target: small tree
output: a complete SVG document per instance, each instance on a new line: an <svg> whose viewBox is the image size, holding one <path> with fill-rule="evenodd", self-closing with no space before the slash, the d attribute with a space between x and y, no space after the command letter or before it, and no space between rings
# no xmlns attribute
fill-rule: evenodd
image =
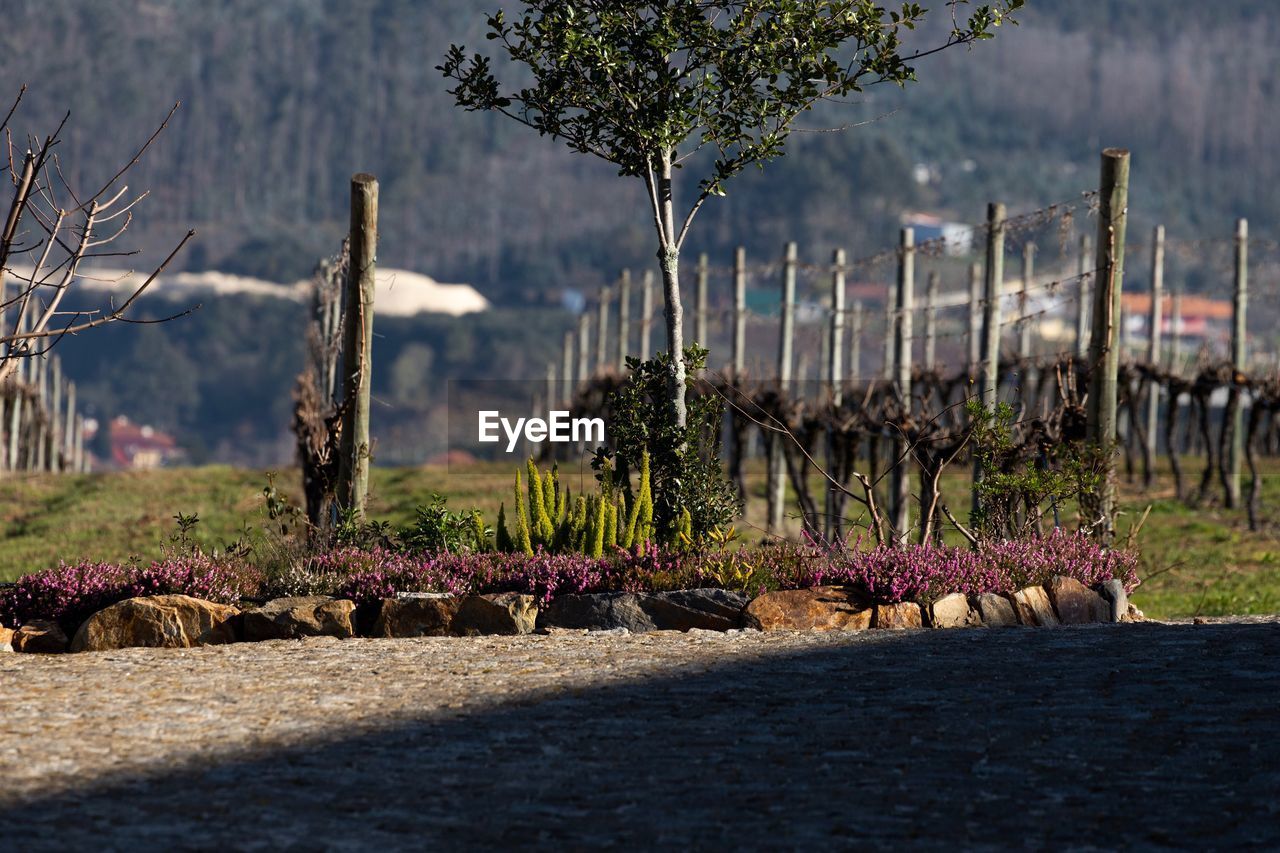
<svg viewBox="0 0 1280 853"><path fill-rule="evenodd" d="M820 101L844 96L881 81L903 85L916 79L913 61L946 48L987 39L1024 0L1004 0L975 7L965 20L958 13L969 0L946 0L953 19L942 43L908 51L902 36L922 23L928 10L910 1L894 12L868 0L525 0L523 13L512 23L501 10L488 18L488 39L498 41L511 61L528 69L532 82L505 94L486 57L453 44L440 70L458 85L448 91L467 110L494 110L566 143L574 151L593 154L618 166L619 175L637 177L645 182L658 239L671 370L669 398L677 424L686 424L683 342L678 257L694 218L707 197L723 194L726 181L747 167L779 157L796 119ZM678 211L673 174L706 148L711 151L691 202Z"/></svg>

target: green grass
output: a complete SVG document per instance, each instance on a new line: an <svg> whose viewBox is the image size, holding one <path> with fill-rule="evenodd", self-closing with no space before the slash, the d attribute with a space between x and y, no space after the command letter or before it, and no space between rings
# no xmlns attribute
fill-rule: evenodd
<svg viewBox="0 0 1280 853"><path fill-rule="evenodd" d="M20 476L0 480L0 581L81 557L116 561L159 556L173 531L176 512L200 515L196 539L211 548L236 539L246 527L255 531L267 523L262 507L265 472L214 466L204 468L66 476ZM1280 613L1280 536L1274 523L1261 533L1249 532L1244 510L1225 510L1217 500L1195 508L1175 499L1166 467L1149 495L1122 483L1121 533L1129 530L1149 504L1152 512L1136 538L1141 557L1142 585L1133 598L1138 607L1155 618ZM457 468L375 468L371 488L371 515L401 526L412 519L414 509L436 491L447 495L452 509L480 508L491 521L504 500L510 508L513 467L503 464ZM758 463L749 469L752 496L747 517L738 526L748 540L761 537L765 511L762 469ZM1263 509L1280 507L1280 463L1268 461L1263 492ZM954 511L968 505L965 477L958 471L947 480L947 496ZM577 493L592 475L588 467L562 466L562 476ZM300 482L296 471L282 471L277 480L279 489L300 501ZM1200 463L1192 461L1187 481L1197 481Z"/></svg>

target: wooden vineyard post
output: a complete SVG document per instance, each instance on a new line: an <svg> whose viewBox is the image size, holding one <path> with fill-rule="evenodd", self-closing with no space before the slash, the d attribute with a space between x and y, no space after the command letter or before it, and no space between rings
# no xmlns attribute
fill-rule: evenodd
<svg viewBox="0 0 1280 853"><path fill-rule="evenodd" d="M980 397L983 408L988 416L994 415L998 398L1001 318L1001 299L1003 287L1006 207L999 203L991 203L988 209L986 259L983 298L983 318L980 355L979 382ZM975 456L973 478L975 487L972 504L975 515L982 506L975 486L983 481L984 473L980 460Z"/></svg>
<svg viewBox="0 0 1280 853"><path fill-rule="evenodd" d="M67 381L67 398L62 451L66 470L75 472L74 457L74 438L76 411L76 385L74 381Z"/></svg>
<svg viewBox="0 0 1280 853"><path fill-rule="evenodd" d="M1158 369L1162 363L1162 334L1164 283L1165 229L1163 225L1155 226L1153 237L1151 292L1151 305L1148 324L1149 329L1148 362L1151 368ZM1146 434L1148 453L1154 459L1158 451L1159 414L1161 399L1161 385L1153 380L1149 385L1146 419Z"/></svg>
<svg viewBox="0 0 1280 853"><path fill-rule="evenodd" d="M586 386L590 378L590 314L585 311L578 317L577 344L577 368L576 372L578 387L582 388Z"/></svg>
<svg viewBox="0 0 1280 853"><path fill-rule="evenodd" d="M914 301L915 244L913 228L904 228L901 232L901 239L896 292L897 320L894 326L894 378L896 394L901 402L903 414L909 417L912 410L912 348ZM911 458L908 438L897 430L894 445L894 466L891 473L892 513L894 530L897 541L906 543L910 524L911 479L909 474Z"/></svg>
<svg viewBox="0 0 1280 853"><path fill-rule="evenodd" d="M1182 295L1180 287L1175 287L1172 292L1171 299L1171 318L1170 327L1171 335L1169 365L1169 370L1176 375L1181 375L1183 357L1182 350Z"/></svg>
<svg viewBox="0 0 1280 853"><path fill-rule="evenodd" d="M562 395L560 399L561 404L568 407L574 397L573 366L574 342L574 332L571 330L564 332L562 353L561 376L561 389Z"/></svg>
<svg viewBox="0 0 1280 853"><path fill-rule="evenodd" d="M881 374L883 379L887 382L891 382L895 380L894 367L895 345L895 337L899 307L897 303L897 288L894 283L887 286L884 319L884 357Z"/></svg>
<svg viewBox="0 0 1280 853"><path fill-rule="evenodd" d="M1021 395L1029 411L1035 411L1037 401L1032 399L1037 383L1036 368L1032 362L1033 352L1033 321L1030 309L1030 298L1035 272L1035 257L1037 249L1035 243L1027 242L1023 247L1022 270L1022 286L1019 296L1018 352Z"/></svg>
<svg viewBox="0 0 1280 853"><path fill-rule="evenodd" d="M351 212L343 352L343 426L341 435L337 495L339 507L352 513L356 519L363 519L368 489L371 443L369 422L372 373L371 355L373 332L379 189L377 180L372 175L361 173L353 177L351 183Z"/></svg>
<svg viewBox="0 0 1280 853"><path fill-rule="evenodd" d="M794 316L798 246L794 241L786 244L782 271L781 311L778 362L778 381L780 390L784 395L790 392L793 369ZM790 439L775 431L771 433L772 451L768 473L768 533L780 534L784 520L785 484L785 443ZM785 429L787 425L774 423L774 429Z"/></svg>
<svg viewBox="0 0 1280 853"><path fill-rule="evenodd" d="M61 470L61 457L60 453L61 433L63 379L60 358L56 355L51 355L51 399L49 413L50 417L47 470L51 472L57 472Z"/></svg>
<svg viewBox="0 0 1280 853"><path fill-rule="evenodd" d="M936 366L937 318L940 276L937 271L932 271L928 276L926 288L926 304L924 312L924 334L925 340L923 356L924 360L923 367L927 370L933 370Z"/></svg>
<svg viewBox="0 0 1280 853"><path fill-rule="evenodd" d="M641 330L640 355L640 361L648 361L651 356L651 328L653 313L654 274L652 270L646 270L642 278L642 297L640 326Z"/></svg>
<svg viewBox="0 0 1280 853"><path fill-rule="evenodd" d="M608 334L611 294L610 288L606 286L601 289L598 302L597 333L596 370L603 372L608 368Z"/></svg>
<svg viewBox="0 0 1280 853"><path fill-rule="evenodd" d="M830 384L831 398L834 405L838 406L842 403L844 331L845 321L845 271L846 255L844 249L836 249L833 254L832 283L832 310L830 328L830 342L828 348L828 377Z"/></svg>
<svg viewBox="0 0 1280 853"><path fill-rule="evenodd" d="M630 325L631 273L630 269L624 269L621 274L619 286L619 314L617 368L621 374L626 372L626 359L629 353L628 349L631 330Z"/></svg>
<svg viewBox="0 0 1280 853"><path fill-rule="evenodd" d="M733 346L733 367L735 379L740 379L745 371L746 294L746 256L744 247L739 246L735 249L734 262Z"/></svg>
<svg viewBox="0 0 1280 853"><path fill-rule="evenodd" d="M1090 239L1087 234L1080 237L1077 272L1079 294L1076 315L1076 357L1083 362L1089 353L1090 337L1090 309L1092 301L1091 291L1092 291L1091 281L1094 275L1089 266L1092 254Z"/></svg>
<svg viewBox="0 0 1280 853"><path fill-rule="evenodd" d="M857 382L861 381L862 375L862 355L861 350L864 315L862 301L855 301L852 309L850 323L851 350L850 357L850 377L852 381Z"/></svg>
<svg viewBox="0 0 1280 853"><path fill-rule="evenodd" d="M1130 162L1130 152L1120 149L1107 149L1102 153L1098 234L1095 258L1096 282L1090 343L1090 382L1087 417L1087 440L1105 456L1104 480L1098 500L1098 518L1089 520L1096 524L1096 536L1108 544L1114 536L1115 468L1114 452L1117 435L1117 404L1119 359L1119 322L1123 284Z"/></svg>
<svg viewBox="0 0 1280 853"><path fill-rule="evenodd" d="M699 257L696 274L695 313L694 322L694 342L703 347L708 349L708 296L709 274L709 260L707 254L703 253Z"/></svg>
<svg viewBox="0 0 1280 853"><path fill-rule="evenodd" d="M981 360L982 344L982 294L983 280L981 264L973 263L970 267L969 274L969 300L968 304L969 314L968 338L969 371L974 372L978 371Z"/></svg>
<svg viewBox="0 0 1280 853"><path fill-rule="evenodd" d="M1248 221L1242 217L1237 223L1235 239L1235 256L1233 310L1232 354L1233 366L1238 377L1244 374L1247 368L1248 250ZM1241 475L1244 447L1243 394L1238 385L1232 390L1237 397L1231 425L1232 441L1230 446L1229 475L1227 502L1228 507L1239 506L1241 495Z"/></svg>

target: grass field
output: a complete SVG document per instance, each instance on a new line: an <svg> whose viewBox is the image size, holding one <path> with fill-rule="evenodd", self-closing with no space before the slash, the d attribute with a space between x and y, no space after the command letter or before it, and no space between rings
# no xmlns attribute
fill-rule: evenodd
<svg viewBox="0 0 1280 853"><path fill-rule="evenodd" d="M23 476L0 480L0 580L83 557L112 561L159 556L173 530L175 513L198 514L197 540L215 548L265 524L263 489L267 481L265 472L214 466L205 468L67 476ZM1216 504L1193 508L1173 498L1171 482L1164 472L1150 495L1122 485L1122 533L1151 505L1151 514L1138 536L1143 584L1133 599L1149 616L1168 618L1198 615L1242 615L1280 612L1280 535L1269 520L1265 532L1250 533L1243 510L1227 510ZM493 466L374 469L371 493L371 515L398 525L410 521L415 507L436 491L448 495L451 508L480 508L492 519L501 500L510 503L513 469L506 464ZM757 469L750 480L755 498L740 528L748 537L759 536L764 514L763 481ZM1280 507L1280 464L1270 464L1264 482L1263 509ZM300 501L298 473L286 470L277 476L278 489ZM953 510L964 507L966 483L958 477L947 485ZM587 467L563 472L575 492L592 472ZM1200 472L1193 467L1190 480Z"/></svg>

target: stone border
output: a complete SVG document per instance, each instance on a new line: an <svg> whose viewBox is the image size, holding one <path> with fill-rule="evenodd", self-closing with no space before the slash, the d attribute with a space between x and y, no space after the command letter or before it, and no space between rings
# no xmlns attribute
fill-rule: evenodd
<svg viewBox="0 0 1280 853"><path fill-rule="evenodd" d="M954 593L930 603L872 603L851 588L830 586L768 592L751 599L744 593L712 588L651 593L618 592L557 596L543 609L530 594L510 593L458 596L436 593L406 593L382 601L372 619L361 620L354 602L319 596L276 599L246 611L181 595L145 597L121 601L91 616L69 640L56 623L36 620L14 630L0 627L0 650L33 653L99 651L129 647L180 647L324 636L343 638L362 636L393 638L605 631L632 633L699 630L820 631L935 629L1027 626L1042 627L1142 620L1142 615L1129 602L1122 582L1114 579L1093 590L1066 576L1056 576L1043 586L1028 587L1010 595Z"/></svg>

